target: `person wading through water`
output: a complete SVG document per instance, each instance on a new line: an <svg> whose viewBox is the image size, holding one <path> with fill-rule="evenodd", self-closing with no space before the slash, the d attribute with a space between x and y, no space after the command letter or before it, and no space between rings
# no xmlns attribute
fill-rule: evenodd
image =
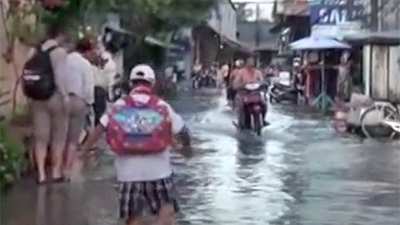
<svg viewBox="0 0 400 225"><path fill-rule="evenodd" d="M91 62L95 56L95 51L96 45L95 41L89 38L84 38L79 40L74 51L67 56L66 67L66 71L68 72L67 83L67 91L69 96L68 117L68 128L66 144L66 164L64 168L64 177L68 180L70 179L72 166L75 161L81 132L84 128L85 122L85 118L90 108L94 102L94 71Z"/></svg>
<svg viewBox="0 0 400 225"><path fill-rule="evenodd" d="M65 49L60 47L64 42L66 38L66 33L59 24L55 24L49 27L48 34L48 39L38 47L32 57L25 63L21 79L24 93L31 101L31 105L33 116L33 130L35 158L38 172L37 182L42 185L47 180L45 167L48 150L50 147L51 157L51 175L52 181L57 182L62 180L63 155L65 147L67 132L67 124L68 118L67 111L67 106L69 103L69 97L66 88L65 83L66 75L65 64L67 53Z"/></svg>
<svg viewBox="0 0 400 225"><path fill-rule="evenodd" d="M104 131L111 150L115 153L115 166L119 187L120 217L125 220L125 225L140 225L147 215L157 216L156 225L174 225L175 214L178 209L170 159L170 151L172 150L174 135L180 140L183 146L178 152L185 156L191 156L191 142L189 132L180 116L174 111L170 105L158 97L152 90L156 81L155 73L150 66L142 64L133 68L130 75L130 79L132 90L130 94L116 101L109 111L100 118L100 122L82 146L82 151L87 151L100 137Z"/></svg>
<svg viewBox="0 0 400 225"><path fill-rule="evenodd" d="M235 100L237 92L237 91L233 86L233 82L238 75L240 70L244 67L244 61L240 59L239 59L235 61L234 66L230 74L229 78L227 91L228 105L232 107L234 110L235 106Z"/></svg>
<svg viewBox="0 0 400 225"><path fill-rule="evenodd" d="M94 125L99 124L100 118L105 112L107 107L107 100L109 95L111 91L111 87L114 83L115 77L117 74L117 68L115 63L110 53L106 51L105 47L99 42L98 47L96 54L97 54L95 65L96 65L95 72L95 88L94 92L95 96L94 106L93 107L95 116L94 121Z"/></svg>

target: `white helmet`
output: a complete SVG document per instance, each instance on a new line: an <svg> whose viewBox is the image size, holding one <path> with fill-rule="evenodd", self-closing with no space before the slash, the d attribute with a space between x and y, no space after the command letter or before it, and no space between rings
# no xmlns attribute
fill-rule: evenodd
<svg viewBox="0 0 400 225"><path fill-rule="evenodd" d="M235 61L235 66L240 67L238 66L242 66L244 63L244 61L240 59L239 59Z"/></svg>
<svg viewBox="0 0 400 225"><path fill-rule="evenodd" d="M139 64L132 69L130 75L130 81L141 80L146 81L154 85L156 81L156 78L154 70L148 65L146 64Z"/></svg>

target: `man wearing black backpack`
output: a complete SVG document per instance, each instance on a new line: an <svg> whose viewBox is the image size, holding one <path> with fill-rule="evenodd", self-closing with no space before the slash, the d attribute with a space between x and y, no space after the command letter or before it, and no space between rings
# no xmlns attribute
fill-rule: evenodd
<svg viewBox="0 0 400 225"><path fill-rule="evenodd" d="M38 183L44 183L46 179L45 163L48 149L50 146L51 154L51 162L52 168L51 175L53 181L61 181L62 177L63 155L66 141L68 116L67 115L68 95L65 86L66 71L64 70L64 66L67 54L66 50L60 46L65 42L66 35L61 25L57 24L48 30L48 39L39 46L33 56L26 62L22 76L22 84L25 95L31 100L33 116L33 133L35 141L35 157L38 170Z"/></svg>

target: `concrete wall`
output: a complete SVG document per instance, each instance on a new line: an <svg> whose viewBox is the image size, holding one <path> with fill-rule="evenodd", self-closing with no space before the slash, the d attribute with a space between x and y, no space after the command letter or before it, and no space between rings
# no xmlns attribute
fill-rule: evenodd
<svg viewBox="0 0 400 225"><path fill-rule="evenodd" d="M247 44L251 47L255 48L260 47L264 49L277 50L278 48L278 41L279 35L270 33L270 29L274 26L274 23L268 21L250 22L242 21L244 22L238 22L237 27L239 35L238 37L239 41ZM257 47L257 32L259 36L259 42Z"/></svg>
<svg viewBox="0 0 400 225"><path fill-rule="evenodd" d="M400 46L365 46L363 55L364 71L366 94L370 95L374 98L390 99L391 101L400 100ZM380 10L378 16L378 31L391 31L396 34L400 29L400 6L399 1L389 0L377 0ZM365 13L368 15L371 10L370 0L357 0L356 3L365 4ZM372 51L372 57L368 54ZM370 85L371 89L368 90Z"/></svg>
<svg viewBox="0 0 400 225"><path fill-rule="evenodd" d="M378 7L380 10L378 16L378 30L381 31L385 31L396 30L400 29L400 6L399 1L395 0L376 0L374 1L378 1ZM368 21L370 22L370 18L368 15L370 14L371 10L371 0L355 0L353 4L363 4L365 8L364 9L364 13L366 16Z"/></svg>
<svg viewBox="0 0 400 225"><path fill-rule="evenodd" d="M400 69L399 52L400 47L396 46L392 47L388 46L384 46L374 45L372 46L368 45L364 46L363 53L364 57L363 64L364 65L363 69L364 73L365 89L366 94L374 99L388 100L395 101L400 101L400 78L399 73Z"/></svg>
<svg viewBox="0 0 400 225"><path fill-rule="evenodd" d="M196 54L195 55L196 61L203 62L210 62L219 60L225 62L229 61L233 56L233 51L225 46L223 49L219 48L225 45L221 44L227 39L231 41L236 42L237 40L236 36L237 32L237 18L236 11L230 0L219 0L217 5L210 9L209 15L206 23L208 28L204 27L194 30L195 35L194 36L195 42L194 46Z"/></svg>
<svg viewBox="0 0 400 225"><path fill-rule="evenodd" d="M14 47L14 56L12 62L7 62L3 56L6 52L8 43L5 26L3 20L0 20L0 50L1 54L0 59L0 117L10 115L11 110L13 101L15 99L17 105L26 103L26 99L21 92L20 88L16 89L17 80L22 71L23 66L28 57L32 54L32 49L24 45L17 41ZM15 98L13 98L13 92L15 92Z"/></svg>
<svg viewBox="0 0 400 225"><path fill-rule="evenodd" d="M209 19L207 21L208 26L209 26L214 30L220 34L221 34L227 38L232 40L236 40L237 24L237 15L235 10L233 6L229 0L219 0L218 5L212 8L209 15Z"/></svg>

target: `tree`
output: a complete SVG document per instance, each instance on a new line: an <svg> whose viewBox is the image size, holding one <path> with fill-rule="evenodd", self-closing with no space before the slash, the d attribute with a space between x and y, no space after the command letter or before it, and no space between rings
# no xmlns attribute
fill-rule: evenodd
<svg viewBox="0 0 400 225"><path fill-rule="evenodd" d="M45 23L51 23L56 22L69 25L76 28L77 25L85 24L85 16L95 14L102 18L111 10L118 12L122 17L122 23L126 29L130 31L139 37L143 37L148 34L159 33L163 33L174 30L182 26L195 24L204 19L205 14L214 2L214 0L126 0L64 0L65 3L60 7L54 8L44 19Z"/></svg>
<svg viewBox="0 0 400 225"><path fill-rule="evenodd" d="M175 30L180 27L187 25L193 25L201 21L205 18L206 14L215 0L184 0L186 1L178 0L129 0L123 1L125 5L119 8L123 19L123 23L126 28L139 36L143 37L148 34L163 33L168 33Z"/></svg>

